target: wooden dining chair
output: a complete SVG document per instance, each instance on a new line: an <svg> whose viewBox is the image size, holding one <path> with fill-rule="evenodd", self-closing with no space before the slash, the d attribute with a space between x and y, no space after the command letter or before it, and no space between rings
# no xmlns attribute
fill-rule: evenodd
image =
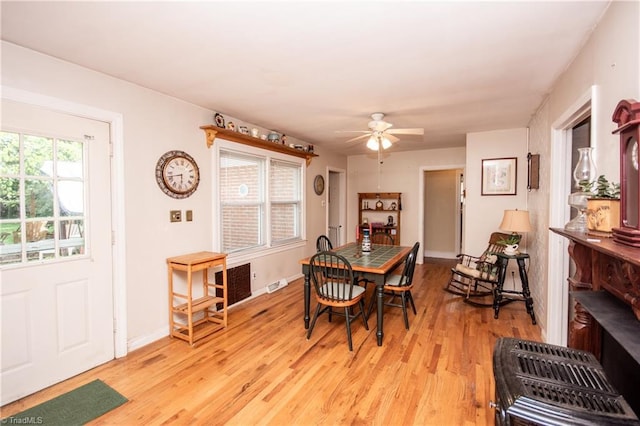
<svg viewBox="0 0 640 426"><path fill-rule="evenodd" d="M372 243L375 244L394 245L395 243L393 236L392 236L386 232L374 232L371 238Z"/></svg>
<svg viewBox="0 0 640 426"><path fill-rule="evenodd" d="M310 278L315 290L317 305L313 318L307 333L307 341L311 336L317 319L322 313L327 313L330 321L333 315L345 316L349 351L353 351L351 324L357 317L361 316L366 330L368 330L364 301L365 288L357 285L350 262L342 256L330 251L322 251L315 254L310 260ZM352 313L354 307L359 306L359 313Z"/></svg>
<svg viewBox="0 0 640 426"><path fill-rule="evenodd" d="M411 292L413 285L413 278L418 251L420 243L416 242L405 260L403 270L401 274L392 274L386 278L383 290L383 297L387 295L388 299L384 303L385 306L390 306L402 308L405 325L405 329L409 330L409 325L407 309L407 304L410 304L415 316L417 312ZM377 300L375 291L371 298L368 309L368 316L370 315ZM395 300L400 297L400 302Z"/></svg>
<svg viewBox="0 0 640 426"><path fill-rule="evenodd" d="M325 235L321 235L317 238L316 242L316 246L317 252L325 251L329 251L333 250L333 247L331 242L329 238Z"/></svg>

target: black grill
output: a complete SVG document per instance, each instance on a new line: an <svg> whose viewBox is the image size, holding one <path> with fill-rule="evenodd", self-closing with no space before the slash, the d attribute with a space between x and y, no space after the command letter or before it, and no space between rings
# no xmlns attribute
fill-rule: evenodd
<svg viewBox="0 0 640 426"><path fill-rule="evenodd" d="M637 417L624 399L609 382L600 364L591 353L559 346L510 338L500 338L494 348L493 363L496 386L496 424L505 425L640 425Z"/></svg>

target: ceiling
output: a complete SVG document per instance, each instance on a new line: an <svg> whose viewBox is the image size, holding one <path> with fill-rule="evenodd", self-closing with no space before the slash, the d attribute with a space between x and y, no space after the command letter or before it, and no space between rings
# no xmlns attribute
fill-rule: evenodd
<svg viewBox="0 0 640 426"><path fill-rule="evenodd" d="M366 130L372 112L383 112L395 128L424 128L424 136L403 136L389 151L465 146L465 133L526 126L555 81L572 61L609 5L608 1L413 1L298 1L109 2L1 1L1 31L2 39L157 91L226 115L320 146L350 155L366 152L365 141L345 143L358 134L340 133L345 130Z"/></svg>

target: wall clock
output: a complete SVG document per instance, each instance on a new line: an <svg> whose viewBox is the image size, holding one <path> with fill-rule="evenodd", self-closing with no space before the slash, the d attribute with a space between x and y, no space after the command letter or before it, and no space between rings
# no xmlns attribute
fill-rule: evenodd
<svg viewBox="0 0 640 426"><path fill-rule="evenodd" d="M633 100L622 100L618 104L611 119L619 126L614 132L620 134L620 204L621 210L619 227L612 229L614 241L635 247L640 247L640 176L638 160L638 145L640 141L640 103Z"/></svg>
<svg viewBox="0 0 640 426"><path fill-rule="evenodd" d="M167 152L161 156L157 163L155 173L157 182L161 190L168 196L179 199L188 197L196 191L200 180L199 169L196 162L190 155L183 151L174 150Z"/></svg>
<svg viewBox="0 0 640 426"><path fill-rule="evenodd" d="M317 175L314 180L314 190L317 195L321 195L324 191L325 185L324 177L321 175Z"/></svg>

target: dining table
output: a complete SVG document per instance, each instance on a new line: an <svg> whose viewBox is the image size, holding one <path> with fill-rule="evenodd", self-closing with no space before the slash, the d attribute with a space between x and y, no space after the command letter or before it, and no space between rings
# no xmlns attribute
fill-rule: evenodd
<svg viewBox="0 0 640 426"><path fill-rule="evenodd" d="M387 276L393 272L405 259L411 250L411 247L392 245L373 244L370 252L363 252L360 244L352 242L331 250L344 257L351 265L353 272L360 279L375 283L376 289L374 297L377 297L377 329L376 333L378 346L382 346L383 336L384 286ZM311 295L310 276L310 262L311 256L300 260L304 277L304 327L308 330L310 319L310 299Z"/></svg>

